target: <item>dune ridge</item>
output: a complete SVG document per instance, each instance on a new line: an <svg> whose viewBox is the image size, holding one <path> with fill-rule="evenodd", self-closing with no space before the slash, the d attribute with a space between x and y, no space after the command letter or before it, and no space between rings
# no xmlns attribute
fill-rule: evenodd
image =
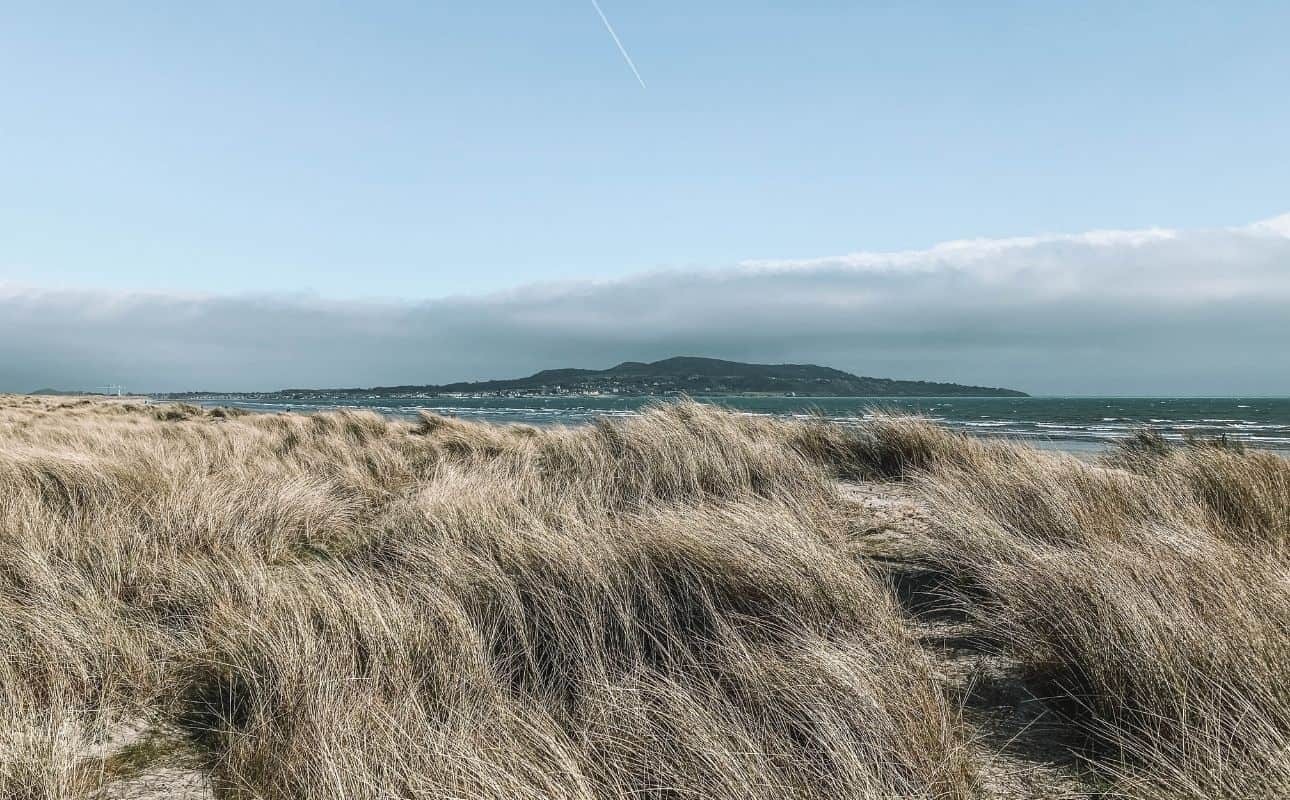
<svg viewBox="0 0 1290 800"><path fill-rule="evenodd" d="M1140 439L1098 464L964 437L909 418L883 417L859 427L749 417L685 401L580 428L497 427L426 414L410 423L352 410L307 416L85 399L0 397L0 697L0 798L629 798L943 798L1053 796L1278 797L1290 789L1289 586L1290 461L1268 453ZM1023 709L1042 722L1043 741L1005 734Z"/></svg>

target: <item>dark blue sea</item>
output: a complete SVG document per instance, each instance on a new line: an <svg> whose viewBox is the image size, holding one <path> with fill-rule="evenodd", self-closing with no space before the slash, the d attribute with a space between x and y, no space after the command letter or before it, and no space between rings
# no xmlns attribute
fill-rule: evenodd
<svg viewBox="0 0 1290 800"><path fill-rule="evenodd" d="M1171 439L1222 436L1259 447L1290 451L1290 398L1138 398L1112 397L953 398L812 398L732 396L696 398L747 413L791 417L820 413L844 424L857 422L878 411L893 411L915 415L973 434L1025 440L1040 446L1073 451L1094 451L1145 428ZM599 396L525 397L374 399L335 398L309 402L265 402L247 398L203 401L203 405L234 405L256 411L271 412L290 410L305 412L346 407L369 409L395 417L413 417L422 408L442 414L497 423L556 424L577 425L602 417L630 416L649 403L662 402L654 398Z"/></svg>

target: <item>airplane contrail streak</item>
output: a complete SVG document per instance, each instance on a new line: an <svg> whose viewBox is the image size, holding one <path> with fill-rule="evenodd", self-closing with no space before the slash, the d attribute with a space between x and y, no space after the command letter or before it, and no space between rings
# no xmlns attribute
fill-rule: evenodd
<svg viewBox="0 0 1290 800"><path fill-rule="evenodd" d="M645 83L633 61L615 31L607 17L596 0L590 0L593 6L599 15L622 55L638 81L643 88L647 88Z"/></svg>

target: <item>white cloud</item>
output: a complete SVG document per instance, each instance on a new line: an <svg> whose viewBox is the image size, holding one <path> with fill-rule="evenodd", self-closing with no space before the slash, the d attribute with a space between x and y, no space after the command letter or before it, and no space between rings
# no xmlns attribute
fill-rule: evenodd
<svg viewBox="0 0 1290 800"><path fill-rule="evenodd" d="M1254 232L1272 235L1277 235L1290 237L1290 213L1288 213L1252 224L1248 229Z"/></svg>
<svg viewBox="0 0 1290 800"><path fill-rule="evenodd" d="M650 273L612 281L522 287L496 295L401 303L329 301L305 296L212 296L51 290L0 283L0 390L87 386L119 381L137 389L258 388L415 383L516 375L551 366L607 366L620 360L698 354L763 361L814 361L865 374L1003 385L1051 393L1290 393L1290 215L1239 228L1183 231L1157 229L947 242L927 250L742 264L725 270Z"/></svg>

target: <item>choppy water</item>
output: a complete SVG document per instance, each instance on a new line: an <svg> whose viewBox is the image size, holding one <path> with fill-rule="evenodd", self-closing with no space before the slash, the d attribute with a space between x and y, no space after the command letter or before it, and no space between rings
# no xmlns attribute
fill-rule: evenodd
<svg viewBox="0 0 1290 800"><path fill-rule="evenodd" d="M1142 429L1152 429L1171 439L1224 436L1253 446L1290 450L1290 398L1095 398L1083 397L985 398L833 398L721 397L700 399L748 413L788 416L822 414L843 423L856 422L881 409L912 413L951 427L977 434L1022 439L1044 446L1076 451L1097 449ZM611 397L573 397L507 398L472 398L364 399L340 398L330 401L278 403L221 399L204 405L235 405L258 411L306 411L345 407L366 408L392 416L411 417L423 408L444 414L499 423L582 424L600 417L631 415L653 400L649 398Z"/></svg>

